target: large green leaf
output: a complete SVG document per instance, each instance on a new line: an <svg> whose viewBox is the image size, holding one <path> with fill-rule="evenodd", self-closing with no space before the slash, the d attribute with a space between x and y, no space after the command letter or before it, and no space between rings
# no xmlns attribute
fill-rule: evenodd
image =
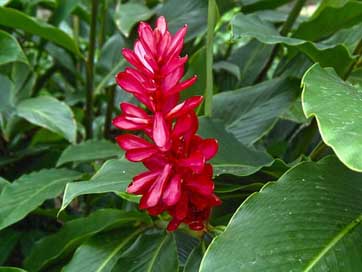
<svg viewBox="0 0 362 272"><path fill-rule="evenodd" d="M57 28L44 22L40 21L21 12L12 8L0 7L0 25L20 29L24 31L32 34L37 35L45 39L61 46L78 55L81 55L76 44L72 38L69 35Z"/></svg>
<svg viewBox="0 0 362 272"><path fill-rule="evenodd" d="M362 271L362 265L362 214L361 210L362 196L362 178L361 174L351 171L343 165L334 157L329 157L317 163L311 162L303 163L290 170L277 182L266 185L259 193L255 193L242 204L232 218L224 233L213 240L205 255L201 264L200 272L241 271Z"/></svg>
<svg viewBox="0 0 362 272"><path fill-rule="evenodd" d="M118 6L118 10L114 14L115 22L121 32L127 37L129 37L132 29L137 23L141 21L145 21L151 18L154 13L154 10L150 10L147 6L141 3L136 3L131 2L123 4Z"/></svg>
<svg viewBox="0 0 362 272"><path fill-rule="evenodd" d="M21 236L21 233L14 230L10 228L7 228L7 229L0 231L0 242L1 240L0 247L0 265L3 265L4 263L12 252L18 241Z"/></svg>
<svg viewBox="0 0 362 272"><path fill-rule="evenodd" d="M258 140L270 130L279 116L288 110L299 94L300 89L298 80L292 80L284 78L270 80L250 87L238 89L233 91L223 92L214 96L213 103L213 116L223 120L227 130L233 134L239 141L246 145L252 144Z"/></svg>
<svg viewBox="0 0 362 272"><path fill-rule="evenodd" d="M173 235L169 233L167 234L154 230L150 230L139 236L135 242L129 247L129 249L122 254L112 272L122 271L133 272L163 272L178 271L178 263L176 245Z"/></svg>
<svg viewBox="0 0 362 272"><path fill-rule="evenodd" d="M186 42L196 37L197 35L204 34L207 28L207 16L208 0L185 0L181 1L177 0L168 0L155 12L159 15L163 15L167 20L169 29L173 34L180 28L187 24L188 26L188 32L186 36Z"/></svg>
<svg viewBox="0 0 362 272"><path fill-rule="evenodd" d="M183 272L198 272L203 255L202 245L200 243L200 245L194 248L190 254L185 264L185 266Z"/></svg>
<svg viewBox="0 0 362 272"><path fill-rule="evenodd" d="M14 86L12 82L7 76L0 74L0 82L1 86L0 99L0 114L8 112L12 110L14 106L15 100Z"/></svg>
<svg viewBox="0 0 362 272"><path fill-rule="evenodd" d="M27 59L22 50L22 49L15 38L6 32L0 30L0 45L1 43L0 52L0 65L2 65L13 62L22 62L26 64L28 64L28 63Z"/></svg>
<svg viewBox="0 0 362 272"><path fill-rule="evenodd" d="M20 269L22 268L12 267L0 267L0 272L26 272L26 270Z"/></svg>
<svg viewBox="0 0 362 272"><path fill-rule="evenodd" d="M45 128L50 130L62 136L74 144L76 140L76 123L72 111L68 105L50 96L39 96L41 97L31 98L21 101L17 106L17 114L21 117L34 124Z"/></svg>
<svg viewBox="0 0 362 272"><path fill-rule="evenodd" d="M0 178L0 194L2 190L5 186L10 184L8 181L1 177Z"/></svg>
<svg viewBox="0 0 362 272"><path fill-rule="evenodd" d="M122 155L123 153L119 147L115 144L109 141L105 140L89 140L79 144L73 145L68 146L63 152L60 157L57 163L57 167L65 163L72 162L79 162L86 161L101 160Z"/></svg>
<svg viewBox="0 0 362 272"><path fill-rule="evenodd" d="M362 159L361 155L362 149L362 143L361 139L362 131L362 90L355 88L348 83L339 78L334 71L321 68L317 63L307 71L302 81L304 88L302 96L303 109L307 117L314 116L317 120L319 129L324 142L333 149L342 162L352 169L358 171L362 171Z"/></svg>
<svg viewBox="0 0 362 272"><path fill-rule="evenodd" d="M107 161L100 169L89 181L85 181L74 183L70 183L66 186L63 198L62 206L60 211L64 210L70 203L73 199L81 195L90 194L96 194L110 192L124 192L134 176L144 171L144 167L140 164L128 161L124 158L116 160L116 159Z"/></svg>
<svg viewBox="0 0 362 272"><path fill-rule="evenodd" d="M45 266L53 262L57 259L71 252L80 244L92 236L100 232L124 225L131 224L138 222L148 222L148 217L144 214L137 212L128 212L120 210L108 209L102 209L104 210L99 210L84 218L75 219L64 224L60 231L44 238L35 244L30 254L25 261L25 267L31 271L38 271Z"/></svg>
<svg viewBox="0 0 362 272"><path fill-rule="evenodd" d="M70 15L73 11L78 5L81 1L79 0L64 0L62 1L57 1L58 5L54 12L54 13L51 18L51 23L57 26Z"/></svg>
<svg viewBox="0 0 362 272"><path fill-rule="evenodd" d="M278 44L280 43L297 48L309 57L313 62L318 62L323 66L331 66L335 68L339 74L344 74L353 60L353 58L345 46L341 45L328 45L312 43L312 42L300 39L281 36L275 28L271 24L264 22L254 15L237 14L233 19L231 23L233 28L233 33L235 38L244 37L255 38L264 43L269 44Z"/></svg>
<svg viewBox="0 0 362 272"><path fill-rule="evenodd" d="M257 78L259 74L268 60L273 47L272 45L265 44L253 39L245 45L241 47L234 50L229 57L228 60L233 63L237 65L240 69L240 76L241 80L239 81L240 86L245 86L252 85Z"/></svg>
<svg viewBox="0 0 362 272"><path fill-rule="evenodd" d="M293 37L308 40L315 41L327 37L332 34L341 29L353 26L355 24L362 22L362 2L358 1L348 1L345 5L337 7L328 6L324 8L315 16L310 20L300 24L296 31L293 33Z"/></svg>
<svg viewBox="0 0 362 272"><path fill-rule="evenodd" d="M268 9L272 9L287 3L291 1L289 0L240 0L239 2L241 3L243 11L252 12L252 11Z"/></svg>
<svg viewBox="0 0 362 272"><path fill-rule="evenodd" d="M140 229L128 231L124 230L123 231L100 234L87 241L76 250L72 259L68 265L64 267L63 272L87 272L91 271L98 272L107 272L111 271L117 262L121 254L126 250L129 243L133 240L140 234Z"/></svg>
<svg viewBox="0 0 362 272"><path fill-rule="evenodd" d="M235 175L246 176L256 172L264 166L271 165L273 160L268 154L262 151L258 151L246 146L241 143L231 134L226 131L223 122L217 119L201 118L200 121L200 125L198 133L202 136L208 138L214 138L218 140L219 146L219 150L216 156L212 160L215 175L226 174L226 173Z"/></svg>
<svg viewBox="0 0 362 272"><path fill-rule="evenodd" d="M10 184L4 187L0 195L0 230L20 220L33 210L43 203L47 199L54 198L62 192L66 183L75 180L81 176L79 172L63 169L51 169L47 170L44 170L26 175L21 177Z"/></svg>

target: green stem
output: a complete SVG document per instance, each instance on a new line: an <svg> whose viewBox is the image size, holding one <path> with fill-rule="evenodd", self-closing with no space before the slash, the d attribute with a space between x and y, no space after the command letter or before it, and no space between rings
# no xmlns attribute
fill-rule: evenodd
<svg viewBox="0 0 362 272"><path fill-rule="evenodd" d="M106 19L108 7L108 0L104 0L102 5L100 21L100 28L98 40L98 44L99 48L103 48L102 47L105 41L106 25Z"/></svg>
<svg viewBox="0 0 362 272"><path fill-rule="evenodd" d="M281 30L280 33L282 36L286 36L291 30L303 7L306 1L307 0L297 0L295 4L289 14L287 18L287 19L283 25ZM277 54L281 47L280 45L276 45L273 49L271 54L267 62L262 69L254 83L257 83L262 81L265 77L268 71L272 65L274 60L277 55Z"/></svg>
<svg viewBox="0 0 362 272"><path fill-rule="evenodd" d="M92 125L93 121L93 102L94 80L94 58L96 42L96 32L97 16L99 0L92 0L92 5L91 22L89 40L89 48L88 57L86 63L86 75L87 79L86 84L86 101L85 120L86 138L89 139L93 137Z"/></svg>
<svg viewBox="0 0 362 272"><path fill-rule="evenodd" d="M31 96L33 97L37 96L39 92L52 75L56 72L58 68L57 65L53 64L49 69L45 71L45 73L41 75L37 78L33 87Z"/></svg>
<svg viewBox="0 0 362 272"><path fill-rule="evenodd" d="M208 27L206 45L206 79L205 102L205 115L211 117L212 113L212 109L213 87L213 43L214 29L216 24L217 10L217 6L214 0L209 0L208 5Z"/></svg>
<svg viewBox="0 0 362 272"><path fill-rule="evenodd" d="M309 156L312 161L317 161L325 151L328 147L323 141L320 141L317 145L313 150Z"/></svg>
<svg viewBox="0 0 362 272"><path fill-rule="evenodd" d="M114 85L109 87L106 90L108 100L107 101L107 107L105 119L104 132L104 137L109 139L110 138L110 134L112 118L113 109L114 105L115 95L115 87Z"/></svg>

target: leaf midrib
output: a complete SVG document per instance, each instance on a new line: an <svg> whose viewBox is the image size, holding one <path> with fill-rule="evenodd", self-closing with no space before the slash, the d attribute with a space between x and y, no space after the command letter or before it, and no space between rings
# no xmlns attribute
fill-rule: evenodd
<svg viewBox="0 0 362 272"><path fill-rule="evenodd" d="M359 214L352 222L347 225L332 239L325 245L315 258L310 261L308 265L303 271L306 272L310 271L333 247L351 231L360 224L361 224L362 220L362 214Z"/></svg>
<svg viewBox="0 0 362 272"><path fill-rule="evenodd" d="M156 259L159 254L160 251L162 247L166 240L167 240L168 236L166 235L160 243L156 250L154 255L153 256L147 269L147 272L152 272L152 269L154 265Z"/></svg>
<svg viewBox="0 0 362 272"><path fill-rule="evenodd" d="M110 254L104 261L96 271L97 272L101 272L102 270L117 253L126 245L135 237L142 231L142 229L138 229L127 238L120 243Z"/></svg>
<svg viewBox="0 0 362 272"><path fill-rule="evenodd" d="M42 187L38 190L35 191L34 194L30 195L32 196L23 200L25 201L21 201L21 204L18 203L20 202L14 203L17 206L23 206L30 201L33 200L34 197L38 195L43 191L54 185L55 183L59 183L64 180L69 180L69 177L65 177L67 178L61 178L57 179L50 183L49 183L43 187ZM19 209L14 209L9 215L5 217L5 219L0 222L0 228L1 230L4 226L3 222L5 221L13 214ZM10 207L15 206L15 205L10 205Z"/></svg>

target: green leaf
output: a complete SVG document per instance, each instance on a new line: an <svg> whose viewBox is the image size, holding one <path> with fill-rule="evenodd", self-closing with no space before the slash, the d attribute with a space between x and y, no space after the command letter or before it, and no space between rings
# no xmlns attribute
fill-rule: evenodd
<svg viewBox="0 0 362 272"><path fill-rule="evenodd" d="M188 258L185 264L185 266L183 272L198 272L203 255L201 244L200 245L194 248Z"/></svg>
<svg viewBox="0 0 362 272"><path fill-rule="evenodd" d="M303 87L302 100L304 113L308 117L314 116L317 120L318 125L323 141L334 150L339 159L350 168L356 171L362 171L362 156L361 158L362 146L361 136L362 134L362 90L355 88L348 83L339 78L334 71L323 69L317 63L307 71L302 80Z"/></svg>
<svg viewBox="0 0 362 272"><path fill-rule="evenodd" d="M132 241L140 234L140 230L139 230L111 232L97 235L84 243L76 250L72 259L68 265L61 271L68 272L87 272L91 271L102 272L111 271L117 262L121 254L126 250L128 245Z"/></svg>
<svg viewBox="0 0 362 272"><path fill-rule="evenodd" d="M15 267L0 267L0 272L26 272L28 271Z"/></svg>
<svg viewBox="0 0 362 272"><path fill-rule="evenodd" d="M1 240L0 247L0 265L3 265L12 252L22 234L10 228L4 230L0 231L0 242Z"/></svg>
<svg viewBox="0 0 362 272"><path fill-rule="evenodd" d="M164 3L160 8L156 10L157 16L165 16L168 23L168 27L171 32L174 33L180 28L184 26L187 22L188 29L185 41L189 41L197 36L205 33L207 29L207 15L208 1L204 0L185 0L181 1L177 0L169 0Z"/></svg>
<svg viewBox="0 0 362 272"><path fill-rule="evenodd" d="M173 235L169 233L165 234L154 230L150 230L139 236L135 242L130 246L128 250L123 253L112 271L143 272L163 272L178 271L178 263L176 245Z"/></svg>
<svg viewBox="0 0 362 272"><path fill-rule="evenodd" d="M41 96L39 97L26 99L20 102L17 106L17 114L21 117L34 124L45 128L50 130L62 136L74 144L76 140L76 123L72 111L68 105L50 96Z"/></svg>
<svg viewBox="0 0 362 272"><path fill-rule="evenodd" d="M295 47L309 57L313 62L318 62L323 66L330 66L335 68L339 74L344 74L353 60L353 58L347 48L342 45L330 45L318 44L299 39L281 36L275 28L270 24L264 22L254 15L237 14L231 22L235 38L245 37L258 39L261 42L268 44L277 44L281 43L290 46Z"/></svg>
<svg viewBox="0 0 362 272"><path fill-rule="evenodd" d="M57 3L58 5L54 12L54 13L51 18L51 23L57 26L71 14L72 12L78 5L81 1L79 0L65 0L61 1L58 1Z"/></svg>
<svg viewBox="0 0 362 272"><path fill-rule="evenodd" d="M261 191L250 196L237 210L224 232L211 243L202 261L200 272L219 271L306 271L360 271L362 267L361 253L362 249L362 215L361 211L362 195L361 174L352 171L345 167L334 157L328 157L317 163L311 162L303 163L290 170L277 182L266 185Z"/></svg>
<svg viewBox="0 0 362 272"><path fill-rule="evenodd" d="M250 87L241 88L233 91L223 92L214 96L213 102L214 106L213 117L223 120L227 130L233 134L239 141L246 145L253 144L268 132L274 125L278 117L288 110L299 94L299 80L294 80L283 78L270 80Z"/></svg>
<svg viewBox="0 0 362 272"><path fill-rule="evenodd" d="M146 5L139 3L135 3L129 2L131 3L127 3L119 5L117 10L114 14L114 19L117 26L122 33L127 37L129 37L132 29L137 23L141 21L145 21L151 18L154 14L154 10L150 10Z"/></svg>
<svg viewBox="0 0 362 272"><path fill-rule="evenodd" d="M10 184L4 187L0 195L0 230L22 219L33 210L42 204L45 200L53 198L59 195L63 190L66 183L74 180L82 176L77 172L64 169L51 169L47 170L44 170L26 175L21 177Z"/></svg>
<svg viewBox="0 0 362 272"><path fill-rule="evenodd" d="M0 97L0 113L11 111L14 106L15 102L15 98L14 87L12 82L7 76L0 74L0 84L1 88Z"/></svg>
<svg viewBox="0 0 362 272"><path fill-rule="evenodd" d="M264 166L270 165L273 160L268 154L262 151L258 151L246 146L241 143L231 134L226 131L222 121L216 119L204 118L206 117L200 119L200 125L198 133L205 138L214 138L218 140L219 146L219 150L216 156L212 160L215 175L226 174L230 174L242 176L247 176L256 172Z"/></svg>
<svg viewBox="0 0 362 272"><path fill-rule="evenodd" d="M57 167L63 164L70 162L77 162L98 160L102 160L122 155L123 153L119 147L115 144L109 141L105 140L90 140L74 145L70 145L64 150L59 159L57 163Z"/></svg>
<svg viewBox="0 0 362 272"><path fill-rule="evenodd" d="M195 75L197 75L198 78L196 82L192 86L188 88L186 92L182 92L181 94L182 98L185 98L190 97L194 95L203 95L205 91L206 87L206 69L205 71L206 63L206 51L205 47L202 47L194 53L190 58L189 62L188 69L183 79L187 79Z"/></svg>
<svg viewBox="0 0 362 272"><path fill-rule="evenodd" d="M0 7L0 25L23 30L24 31L32 34L37 35L60 46L65 48L79 56L81 56L78 47L74 41L69 35L57 28L44 22L40 21L21 12L12 8Z"/></svg>
<svg viewBox="0 0 362 272"><path fill-rule="evenodd" d="M328 6L324 8L320 11L318 15L305 22L301 23L295 32L294 31L293 37L313 41L319 40L325 38L339 30L345 28L350 27L356 24L361 22L362 10L362 2L356 1L348 1L344 6L334 7Z"/></svg>
<svg viewBox="0 0 362 272"><path fill-rule="evenodd" d="M242 6L243 11L250 12L257 11L255 10L273 9L277 7L285 4L291 1L289 0L240 0L240 2Z"/></svg>
<svg viewBox="0 0 362 272"><path fill-rule="evenodd" d="M2 190L5 186L6 186L10 184L8 181L1 177L0 178L0 194Z"/></svg>
<svg viewBox="0 0 362 272"><path fill-rule="evenodd" d="M234 50L232 52L227 60L233 63L239 67L240 71L239 77L241 78L241 81L239 82L240 86L245 86L252 85L267 62L272 50L273 46L265 44L253 39L245 45Z"/></svg>
<svg viewBox="0 0 362 272"><path fill-rule="evenodd" d="M70 203L73 199L79 196L87 194L95 194L111 192L115 193L125 191L128 185L132 180L133 177L140 173L144 171L144 167L140 164L128 161L123 158L116 160L110 160L104 163L97 173L88 181L84 181L75 183L70 183L66 186L63 198L62 208L61 206L60 212L66 208Z"/></svg>
<svg viewBox="0 0 362 272"><path fill-rule="evenodd" d="M120 210L110 209L102 209L104 210L99 210L84 218L81 218L66 222L59 232L46 237L39 241L33 248L30 254L25 261L25 267L31 271L38 271L42 268L52 263L57 259L63 257L71 252L79 245L90 237L98 233L124 225L128 225L137 222L148 222L148 216L138 212L128 212Z"/></svg>
<svg viewBox="0 0 362 272"><path fill-rule="evenodd" d="M21 47L18 43L16 39L5 31L0 30L0 45L1 43L0 52L0 65L2 65L13 62L22 62L28 65L28 61Z"/></svg>

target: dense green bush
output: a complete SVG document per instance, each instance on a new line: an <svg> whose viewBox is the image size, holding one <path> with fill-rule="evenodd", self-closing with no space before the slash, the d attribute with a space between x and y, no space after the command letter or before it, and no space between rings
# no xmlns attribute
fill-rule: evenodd
<svg viewBox="0 0 362 272"><path fill-rule="evenodd" d="M88 271L192 272L275 271L362 271L362 118L362 1L354 0L208 0L0 0L0 271ZM197 84L182 92L183 99L196 95L203 95L205 103L198 108L200 136L217 138L220 152L213 159L215 191L224 203L215 208L204 231L191 231L184 224L175 232L166 232L169 215L150 216L138 208L139 197L125 192L133 177L142 171L143 165L127 161L114 140L121 132L112 126L111 121L119 113L119 102L135 102L134 98L116 86L114 76L128 65L121 55L121 48L131 48L137 38L136 24L141 21L153 23L161 15L165 16L172 34L185 24L189 26L183 53L189 56L185 78L198 74Z"/></svg>

